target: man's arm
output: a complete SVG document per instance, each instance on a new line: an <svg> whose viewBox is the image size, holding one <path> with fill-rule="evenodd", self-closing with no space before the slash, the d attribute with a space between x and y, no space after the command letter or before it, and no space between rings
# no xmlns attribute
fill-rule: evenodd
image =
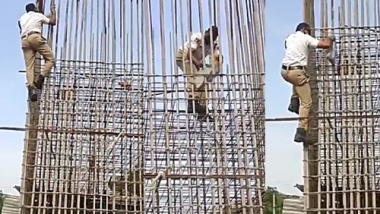
<svg viewBox="0 0 380 214"><path fill-rule="evenodd" d="M203 63L195 58L193 53L198 47L198 40L202 38L198 38L198 36L196 35L192 35L190 39L190 41L188 45L187 59L188 59L198 68L200 68L201 67Z"/></svg>
<svg viewBox="0 0 380 214"><path fill-rule="evenodd" d="M22 32L21 24L19 20L18 22L19 29L20 31L20 36Z"/></svg>
<svg viewBox="0 0 380 214"><path fill-rule="evenodd" d="M333 39L331 38L320 39L320 40L314 38L309 35L306 35L308 45L311 47L318 48L326 49L330 49L333 45Z"/></svg>
<svg viewBox="0 0 380 214"><path fill-rule="evenodd" d="M41 13L42 22L45 24L52 25L56 25L56 14L54 9L52 9L50 15L46 16L42 14Z"/></svg>
<svg viewBox="0 0 380 214"><path fill-rule="evenodd" d="M290 35L288 35L285 40L284 42L284 46L286 50L287 48L287 41Z"/></svg>
<svg viewBox="0 0 380 214"><path fill-rule="evenodd" d="M214 41L213 50L213 55L220 55L220 53L219 40L215 40L217 41Z"/></svg>
<svg viewBox="0 0 380 214"><path fill-rule="evenodd" d="M198 70L201 66L202 68L203 62L198 60L194 57L194 54L191 54L197 49L189 48L189 50L187 54L187 58L197 67Z"/></svg>
<svg viewBox="0 0 380 214"><path fill-rule="evenodd" d="M223 57L220 51L219 40L216 40L214 43L213 51L213 55L212 55L211 59L217 60L219 65L221 65L223 62Z"/></svg>
<svg viewBox="0 0 380 214"><path fill-rule="evenodd" d="M318 42L317 48L328 49L330 49L333 45L333 40L326 38L328 39L320 39Z"/></svg>

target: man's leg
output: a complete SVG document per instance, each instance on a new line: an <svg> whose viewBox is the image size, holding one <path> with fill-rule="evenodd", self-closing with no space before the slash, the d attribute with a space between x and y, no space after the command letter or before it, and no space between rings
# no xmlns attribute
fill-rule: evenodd
<svg viewBox="0 0 380 214"><path fill-rule="evenodd" d="M282 69L281 74L284 80L292 84L293 85L292 90L292 95L290 101L290 103L288 107L288 111L292 112L293 113L299 114L299 109L300 105L299 98L296 92L293 82L289 77L289 70L286 70Z"/></svg>
<svg viewBox="0 0 380 214"><path fill-rule="evenodd" d="M306 136L306 132L308 129L308 118L309 116L312 103L311 95L311 91L309 83L306 83L301 86L296 86L296 90L299 95L300 102L301 102L300 108L300 112L299 116L303 119L300 119L299 124L296 135L294 141L297 142L305 142Z"/></svg>
<svg viewBox="0 0 380 214"><path fill-rule="evenodd" d="M201 102L202 93L201 89L196 88L194 74L198 71L196 67L191 63L187 60L183 61L180 57L177 57L176 63L179 68L183 71L186 76L187 82L188 103L188 113L193 113L194 111L200 114L204 114L207 110L207 106L203 106Z"/></svg>
<svg viewBox="0 0 380 214"><path fill-rule="evenodd" d="M189 74L187 68L189 63L184 60L182 60L182 54L178 53L180 54L177 54L176 64L180 69L186 76L187 77L185 77L187 80L186 91L188 95L188 103L187 107L188 109L188 113L192 113L194 112L194 108L192 104L194 99L194 94L195 86L193 83L192 85L193 79L191 76L191 73ZM190 76L188 76L186 75L190 75Z"/></svg>
<svg viewBox="0 0 380 214"><path fill-rule="evenodd" d="M51 49L47 43L46 39L37 34L35 35L30 35L28 39L29 41L35 49L37 51L42 55L45 60L45 64L44 69L38 77L36 82L36 86L38 89L42 89L45 78L49 76L52 68L53 68L54 64L54 55Z"/></svg>
<svg viewBox="0 0 380 214"><path fill-rule="evenodd" d="M35 57L36 51L31 48L27 40L23 38L22 43L22 47L24 58L26 69L26 79L27 83L26 84L28 89L29 97L30 101L34 102L37 101L38 95L37 97L37 92L35 91L36 87L34 83L34 69Z"/></svg>
<svg viewBox="0 0 380 214"><path fill-rule="evenodd" d="M298 94L297 94L295 86L293 84L292 90L292 94L290 102L288 109L288 111L289 111L293 113L299 114L300 102Z"/></svg>
<svg viewBox="0 0 380 214"><path fill-rule="evenodd" d="M208 106L208 99L207 101L208 95L207 97L208 89L207 84L203 84L202 86L198 88L199 95L200 96L196 98L199 100L200 104L204 106Z"/></svg>
<svg viewBox="0 0 380 214"><path fill-rule="evenodd" d="M300 107L300 117L303 118L305 118L299 121L299 127L304 129L307 130L308 128L308 119L310 112L311 106L312 104L311 91L309 83L306 83L301 86L297 86L295 87L300 99L301 104Z"/></svg>
<svg viewBox="0 0 380 214"><path fill-rule="evenodd" d="M23 49L23 53L25 62L26 70L26 76L27 84L26 82L27 87L35 88L34 81L34 71L35 53L36 53L34 50L30 49Z"/></svg>
<svg viewBox="0 0 380 214"><path fill-rule="evenodd" d="M300 119L296 134L294 140L296 142L305 142L306 138L306 132L308 128L308 119L311 107L312 101L311 96L311 92L310 88L309 83L308 84L309 79L304 70L291 70L288 75L290 79L293 83L295 91L298 96L300 100L301 105L300 106Z"/></svg>
<svg viewBox="0 0 380 214"><path fill-rule="evenodd" d="M200 97L196 97L197 101L198 99L201 107L197 112L199 113L198 118L199 119L205 121L208 119L209 122L214 122L214 118L211 116L207 114L208 108L208 86L206 83L201 86L201 87L198 88L199 96Z"/></svg>

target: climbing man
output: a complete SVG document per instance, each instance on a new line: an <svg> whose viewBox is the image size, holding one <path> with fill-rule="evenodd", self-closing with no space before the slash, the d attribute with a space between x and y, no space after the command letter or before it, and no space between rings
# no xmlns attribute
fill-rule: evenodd
<svg viewBox="0 0 380 214"><path fill-rule="evenodd" d="M293 91L290 104L288 108L289 111L298 114L301 118L295 135L294 142L306 142L306 132L308 128L308 118L310 111L312 102L311 95L311 90L309 84L309 77L305 71L307 65L309 48L317 48L328 49L332 48L334 40L333 36L331 36L327 39L318 40L310 35L311 29L307 23L301 23L296 27L296 32L288 36L285 41L285 56L282 62L282 69L281 74L284 80L293 85Z"/></svg>
<svg viewBox="0 0 380 214"><path fill-rule="evenodd" d="M208 120L211 122L215 120L211 116L207 115L208 107L208 83L212 77L218 74L222 63L222 57L219 52L218 35L218 29L216 26L212 26L203 33L201 32L191 35L190 40L185 43L178 51L176 57L176 64L184 73L187 80L188 103L187 105L188 113L198 113L198 119L203 120ZM204 61L207 56L210 56L211 67L204 66Z"/></svg>
<svg viewBox="0 0 380 214"><path fill-rule="evenodd" d="M25 5L26 13L19 18L18 25L19 25L22 43L22 48L26 67L26 71L27 87L29 90L29 99L33 102L37 101L37 89L42 89L45 78L49 75L54 65L54 57L53 53L51 49L48 45L46 39L42 35L42 24L52 25L56 25L56 13L54 8L51 9L51 13L49 17L47 17L38 11L38 8L32 3ZM34 67L35 57L37 52L42 55L45 60L45 65L43 71L38 76L35 82Z"/></svg>

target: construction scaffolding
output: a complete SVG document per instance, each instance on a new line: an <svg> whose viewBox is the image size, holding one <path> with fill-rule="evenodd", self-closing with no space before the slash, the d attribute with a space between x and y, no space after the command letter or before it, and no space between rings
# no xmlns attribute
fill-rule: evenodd
<svg viewBox="0 0 380 214"><path fill-rule="evenodd" d="M380 1L376 0L366 1L343 0L339 1L327 0L308 0L304 2L305 21L309 22L315 29L315 36L319 38L324 37L333 32L336 36L335 48L336 52L336 59L333 65L328 62L324 51L312 51L308 69L309 75L313 77L310 83L312 89L313 103L313 116L320 118L311 124L311 136L314 140L314 145L304 146L305 158L305 206L307 213L343 213L364 213L368 214L380 213L379 144L378 101L380 90L379 66L380 26Z"/></svg>
<svg viewBox="0 0 380 214"><path fill-rule="evenodd" d="M49 44L53 47L57 60L53 71L46 83L37 103L30 103L26 133L21 195L22 213L56 213L65 212L76 213L113 212L136 213L240 213L249 214L264 213L263 201L265 180L264 167L265 128L264 93L264 2L243 0L237 1L163 1L127 1L105 0L93 1L41 0L36 2L41 11L48 11L50 5L57 5L58 26L47 28ZM209 83L210 114L215 118L215 122L200 122L195 115L186 112L187 95L183 73L175 66L175 54L192 33L203 32L212 25L219 26L219 40L224 60L221 74ZM36 60L36 74L41 70L43 60Z"/></svg>

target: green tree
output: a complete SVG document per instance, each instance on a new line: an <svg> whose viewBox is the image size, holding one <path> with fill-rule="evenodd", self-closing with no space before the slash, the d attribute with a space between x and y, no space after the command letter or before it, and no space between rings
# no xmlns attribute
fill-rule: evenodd
<svg viewBox="0 0 380 214"><path fill-rule="evenodd" d="M266 188L265 197L265 213L268 214L273 214L274 212L273 208L275 208L275 214L282 214L283 201L286 196L278 191L275 187L268 187ZM273 207L273 197L275 197L275 207Z"/></svg>
<svg viewBox="0 0 380 214"><path fill-rule="evenodd" d="M4 198L1 190L0 192L0 214L2 213L3 204L4 202Z"/></svg>

